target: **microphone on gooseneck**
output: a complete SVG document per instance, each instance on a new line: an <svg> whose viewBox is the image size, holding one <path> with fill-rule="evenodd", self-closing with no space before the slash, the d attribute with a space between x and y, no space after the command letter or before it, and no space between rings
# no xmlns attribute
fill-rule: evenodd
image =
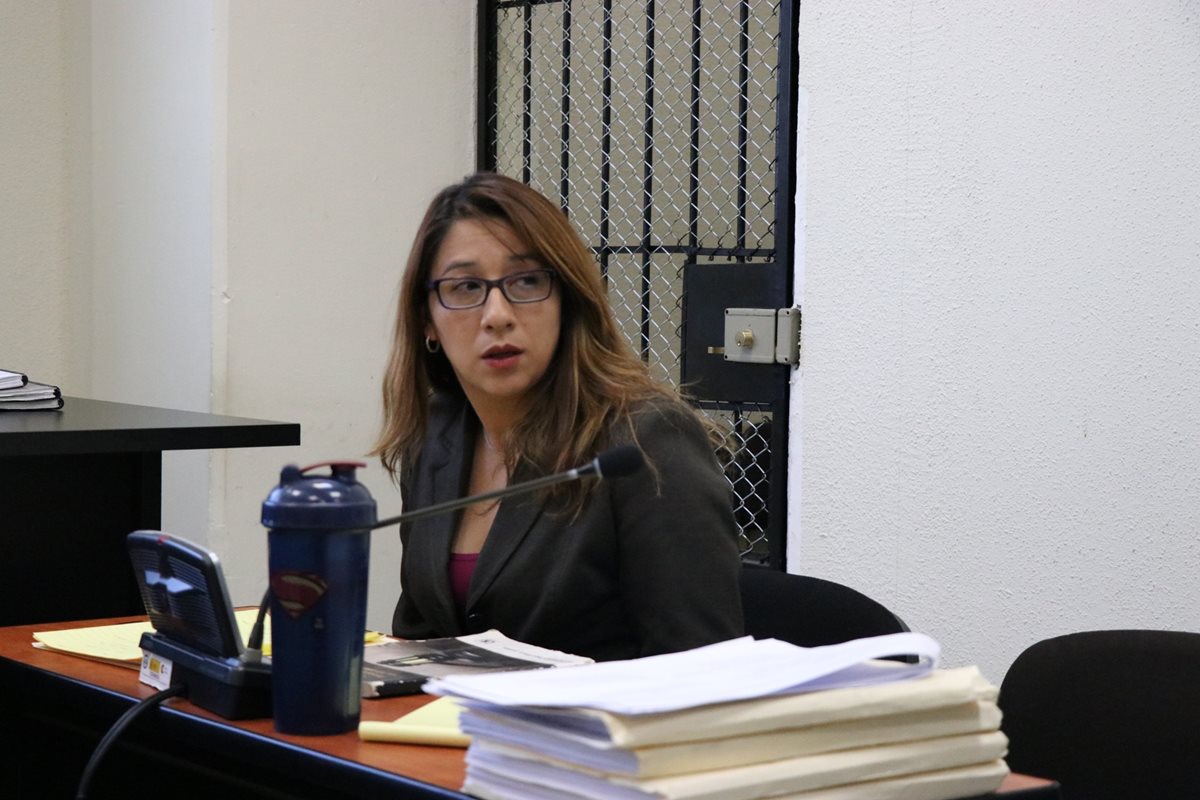
<svg viewBox="0 0 1200 800"><path fill-rule="evenodd" d="M593 474L602 479L622 477L635 473L644 466L645 460L643 453L636 447L631 445L626 445L601 452L588 464L569 471L565 474L575 473L577 478Z"/></svg>
<svg viewBox="0 0 1200 800"><path fill-rule="evenodd" d="M645 462L643 453L636 446L626 445L601 452L589 463L563 472L507 486L493 491L436 504L378 521L366 529L370 530L449 512L483 501L497 499L530 492L560 483L591 477L610 479L630 475L641 469Z"/></svg>

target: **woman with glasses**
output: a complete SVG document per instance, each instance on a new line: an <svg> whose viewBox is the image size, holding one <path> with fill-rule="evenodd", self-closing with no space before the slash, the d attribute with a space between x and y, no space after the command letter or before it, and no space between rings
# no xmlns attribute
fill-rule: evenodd
<svg viewBox="0 0 1200 800"><path fill-rule="evenodd" d="M383 385L384 424L374 450L400 488L407 511L578 467L610 447L632 443L644 452L649 468L636 475L604 481L578 481L402 525L401 593L393 619L393 633L406 638L453 636L495 628L520 641L605 660L682 650L742 634L735 532L729 489L701 420L670 387L656 383L616 327L597 265L559 207L520 182L494 174L476 174L436 195L420 225L402 279L392 347Z"/></svg>

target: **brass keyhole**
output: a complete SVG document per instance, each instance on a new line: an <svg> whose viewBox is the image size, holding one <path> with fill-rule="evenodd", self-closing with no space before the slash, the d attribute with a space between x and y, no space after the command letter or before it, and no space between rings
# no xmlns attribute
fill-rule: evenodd
<svg viewBox="0 0 1200 800"><path fill-rule="evenodd" d="M740 331L735 335L735 343L738 347L745 348L753 348L755 341L755 337L753 331L748 328Z"/></svg>

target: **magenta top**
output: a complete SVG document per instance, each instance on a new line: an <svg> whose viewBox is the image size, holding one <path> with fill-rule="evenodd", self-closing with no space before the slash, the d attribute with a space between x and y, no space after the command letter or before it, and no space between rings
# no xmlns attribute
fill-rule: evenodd
<svg viewBox="0 0 1200 800"><path fill-rule="evenodd" d="M453 597L457 606L460 610L465 609L470 583L478 558L479 553L457 553L451 552L449 566L449 579Z"/></svg>

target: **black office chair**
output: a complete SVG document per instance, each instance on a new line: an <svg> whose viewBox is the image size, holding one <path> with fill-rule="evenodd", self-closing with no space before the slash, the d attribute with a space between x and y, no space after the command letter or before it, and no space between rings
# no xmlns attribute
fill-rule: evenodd
<svg viewBox="0 0 1200 800"><path fill-rule="evenodd" d="M746 633L757 638L774 638L807 647L835 644L859 638L909 631L900 618L877 601L847 586L824 579L787 573L760 567L747 566L742 569L741 592Z"/></svg>
<svg viewBox="0 0 1200 800"><path fill-rule="evenodd" d="M1002 731L1010 738L1007 761L1012 771L1052 778L1061 784L1063 800L1099 800L1139 798L1194 800L1200 797L1200 633L1141 630L1111 630L1074 633L1041 641L1027 648L1012 664L1002 682L998 702L1003 714Z"/></svg>

